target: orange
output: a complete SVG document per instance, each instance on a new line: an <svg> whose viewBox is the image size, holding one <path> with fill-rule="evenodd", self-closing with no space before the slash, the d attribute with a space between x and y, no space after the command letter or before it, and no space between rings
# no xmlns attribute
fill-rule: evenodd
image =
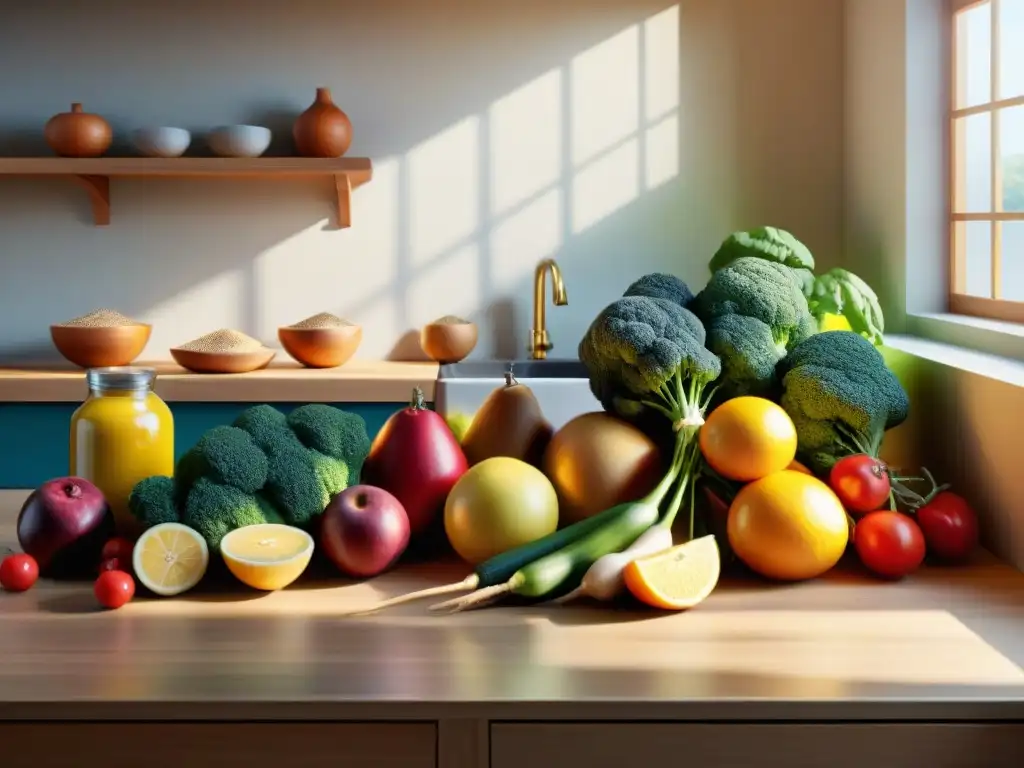
<svg viewBox="0 0 1024 768"><path fill-rule="evenodd" d="M749 482L787 468L795 457L797 446L796 429L788 414L777 404L764 398L745 396L728 400L710 413L699 433L699 444L705 460L721 476L738 482Z"/></svg>
<svg viewBox="0 0 1024 768"><path fill-rule="evenodd" d="M839 499L825 483L809 475L790 470L783 470L746 485L739 491L730 508L727 524L728 541L735 555L755 572L772 579L791 581L813 578L831 569L844 553L849 536L847 515Z"/></svg>
<svg viewBox="0 0 1024 768"><path fill-rule="evenodd" d="M630 592L640 601L653 607L669 610L681 610L693 607L703 601L714 589L718 582L720 574L720 556L715 537L709 535L630 562L623 572L625 584Z"/></svg>

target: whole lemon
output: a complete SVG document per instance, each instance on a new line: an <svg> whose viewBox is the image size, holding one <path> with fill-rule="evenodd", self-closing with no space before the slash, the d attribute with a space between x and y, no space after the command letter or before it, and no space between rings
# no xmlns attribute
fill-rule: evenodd
<svg viewBox="0 0 1024 768"><path fill-rule="evenodd" d="M843 555L849 539L848 517L836 494L823 481L798 471L784 470L764 477L743 487L732 502L727 521L727 538L735 555L757 574L777 580L802 580L816 577L831 569Z"/></svg>
<svg viewBox="0 0 1024 768"><path fill-rule="evenodd" d="M709 414L699 433L699 442L702 454L710 466L723 477L740 482L753 481L788 467L795 457L797 446L796 429L790 417L778 404L760 397L744 396L726 401Z"/></svg>
<svg viewBox="0 0 1024 768"><path fill-rule="evenodd" d="M523 461L508 457L493 457L480 462L468 470L457 482L447 497L444 514L444 525L449 542L461 558L475 565L505 551L541 538L555 531L558 523L558 501L554 486L540 470Z"/></svg>

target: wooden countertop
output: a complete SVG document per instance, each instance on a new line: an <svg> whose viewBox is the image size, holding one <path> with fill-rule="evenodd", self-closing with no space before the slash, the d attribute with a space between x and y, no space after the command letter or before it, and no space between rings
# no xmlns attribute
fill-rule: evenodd
<svg viewBox="0 0 1024 768"><path fill-rule="evenodd" d="M213 375L192 373L171 362L135 363L155 367L159 372L155 390L168 402L407 402L413 387L421 387L428 402L433 400L439 365L431 362L393 362L356 359L334 369L307 369L296 363L276 361L266 369L244 374ZM0 367L0 402L79 402L88 394L83 371L68 364L53 364L29 367Z"/></svg>
<svg viewBox="0 0 1024 768"><path fill-rule="evenodd" d="M726 579L704 605L688 613L666 615L640 609L575 606L488 609L456 616L429 616L423 603L372 616L345 618L336 614L389 595L463 576L466 567L455 564L415 565L366 583L308 580L285 591L263 595L239 587L169 599L138 599L117 612L97 611L88 584L65 585L43 582L25 594L0 594L0 718L179 719L433 719L437 718L658 720L837 719L996 719L1024 716L1024 575L982 554L974 565L957 569L928 568L904 583L880 583L843 569L813 583L777 587L742 579ZM24 492L0 492L0 543L14 541L13 522Z"/></svg>

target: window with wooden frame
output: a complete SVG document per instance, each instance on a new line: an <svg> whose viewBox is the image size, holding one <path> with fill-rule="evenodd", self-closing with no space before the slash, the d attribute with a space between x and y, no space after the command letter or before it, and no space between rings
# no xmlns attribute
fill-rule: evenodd
<svg viewBox="0 0 1024 768"><path fill-rule="evenodd" d="M950 312L1024 323L1024 0L952 0L952 60L950 276Z"/></svg>

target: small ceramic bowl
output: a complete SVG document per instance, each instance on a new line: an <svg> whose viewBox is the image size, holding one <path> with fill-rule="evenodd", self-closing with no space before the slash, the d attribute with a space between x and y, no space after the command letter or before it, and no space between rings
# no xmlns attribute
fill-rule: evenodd
<svg viewBox="0 0 1024 768"><path fill-rule="evenodd" d="M252 352L216 353L192 351L173 347L170 352L174 360L182 367L195 373L224 374L246 373L267 367L276 355L275 351L271 349L262 349Z"/></svg>
<svg viewBox="0 0 1024 768"><path fill-rule="evenodd" d="M282 327L278 329L278 337L286 352L298 362L309 368L329 368L341 366L352 357L360 345L362 338L362 328L358 325L323 328L302 328Z"/></svg>
<svg viewBox="0 0 1024 768"><path fill-rule="evenodd" d="M174 127L148 127L134 131L131 136L133 145L143 155L149 157L170 158L181 157L191 144L191 133L186 129Z"/></svg>
<svg viewBox="0 0 1024 768"><path fill-rule="evenodd" d="M272 136L271 131L266 127L247 125L237 125L218 128L211 132L207 138L208 143L213 152L219 156L226 157L252 158L261 156L269 147Z"/></svg>
<svg viewBox="0 0 1024 768"><path fill-rule="evenodd" d="M455 363L461 361L473 351L478 339L478 329L475 323L468 322L458 323L433 323L425 325L421 330L420 339L421 348L426 355L436 362L443 364Z"/></svg>
<svg viewBox="0 0 1024 768"><path fill-rule="evenodd" d="M106 327L90 327L54 325L50 327L51 337L57 350L65 359L82 368L116 367L127 366L134 362L142 352L149 340L152 326L147 324L135 324L131 325Z"/></svg>

